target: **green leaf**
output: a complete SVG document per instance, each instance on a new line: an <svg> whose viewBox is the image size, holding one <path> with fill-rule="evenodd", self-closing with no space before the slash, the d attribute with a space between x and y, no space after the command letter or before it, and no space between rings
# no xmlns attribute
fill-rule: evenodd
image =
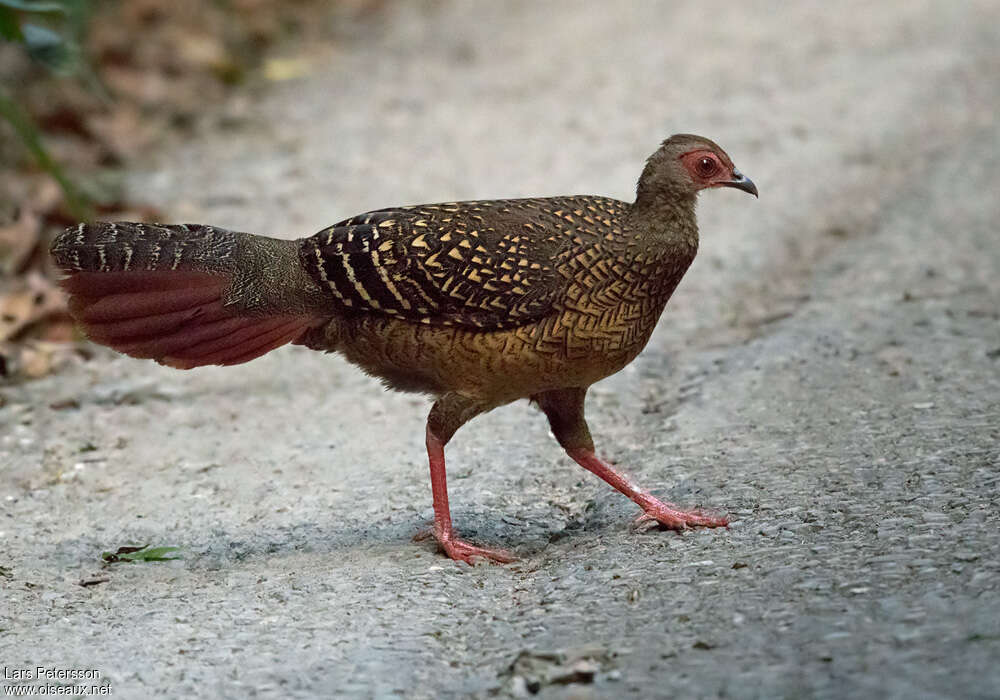
<svg viewBox="0 0 1000 700"><path fill-rule="evenodd" d="M182 558L178 556L166 556L182 550L178 547L172 546L165 546L150 548L145 545L140 547L129 546L121 547L115 552L102 552L102 559L107 563L146 561L169 561Z"/></svg>
<svg viewBox="0 0 1000 700"><path fill-rule="evenodd" d="M23 35L20 28L20 24L17 17L12 10L0 5L0 37L12 41L23 41Z"/></svg>
<svg viewBox="0 0 1000 700"><path fill-rule="evenodd" d="M67 9L63 3L41 0L0 0L0 7L29 12L44 13L55 12L66 13Z"/></svg>
<svg viewBox="0 0 1000 700"><path fill-rule="evenodd" d="M151 561L168 561L181 558L180 556L166 556L181 551L181 547L171 546L161 546L142 550L127 556L132 560Z"/></svg>
<svg viewBox="0 0 1000 700"><path fill-rule="evenodd" d="M65 75L73 72L76 67L78 53L73 45L55 31L35 24L26 23L20 28L23 34L25 47L31 57L57 74Z"/></svg>

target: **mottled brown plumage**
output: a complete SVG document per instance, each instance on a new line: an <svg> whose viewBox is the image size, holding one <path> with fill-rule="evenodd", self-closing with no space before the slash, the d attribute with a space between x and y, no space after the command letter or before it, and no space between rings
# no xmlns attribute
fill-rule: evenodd
<svg viewBox="0 0 1000 700"><path fill-rule="evenodd" d="M725 525L724 519L678 511L638 489L596 457L583 414L586 388L628 364L644 347L664 307L698 250L694 204L698 190L727 185L757 194L717 144L697 136L679 135L669 138L647 162L633 204L603 197L581 196L462 202L389 208L361 214L299 241L287 241L195 225L93 224L70 228L54 241L52 253L65 273L72 311L93 339L132 355L183 368L244 362L288 341L339 353L395 389L427 393L436 398L428 420L428 444L435 504L435 534L450 557L468 560L475 556L509 561L507 553L476 548L453 535L447 503L443 448L457 429L472 417L520 398L533 398L547 414L556 437L572 457L639 503L649 517L671 527Z"/></svg>

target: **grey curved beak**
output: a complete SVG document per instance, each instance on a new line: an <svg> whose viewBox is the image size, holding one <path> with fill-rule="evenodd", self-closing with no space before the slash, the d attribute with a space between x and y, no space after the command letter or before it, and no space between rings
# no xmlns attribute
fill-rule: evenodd
<svg viewBox="0 0 1000 700"><path fill-rule="evenodd" d="M759 198L757 188L753 182L739 171L734 169L732 174L733 180L718 183L724 186L736 188L753 195Z"/></svg>

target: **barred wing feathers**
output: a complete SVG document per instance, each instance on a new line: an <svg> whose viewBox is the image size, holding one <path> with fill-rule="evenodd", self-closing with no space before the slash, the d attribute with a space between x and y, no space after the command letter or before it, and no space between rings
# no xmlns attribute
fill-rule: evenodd
<svg viewBox="0 0 1000 700"><path fill-rule="evenodd" d="M383 314L428 324L465 326L488 331L522 325L547 315L560 303L572 278L563 267L582 248L590 248L611 230L611 223L625 205L615 200L591 197L565 197L561 198L461 202L377 210L348 219L302 241L300 259L312 278L325 287L346 311Z"/></svg>

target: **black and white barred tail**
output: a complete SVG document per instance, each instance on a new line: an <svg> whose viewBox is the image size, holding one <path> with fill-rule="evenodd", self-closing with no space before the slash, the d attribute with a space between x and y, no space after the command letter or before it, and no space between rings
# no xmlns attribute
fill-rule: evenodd
<svg viewBox="0 0 1000 700"><path fill-rule="evenodd" d="M53 241L51 252L57 264L66 272L131 272L194 269L210 272L225 273L233 258L237 240L251 235L208 226L185 224L171 225L119 222L96 222L92 224L82 223L66 230Z"/></svg>
<svg viewBox="0 0 1000 700"><path fill-rule="evenodd" d="M245 362L300 337L322 319L308 290L302 291L296 243L208 226L97 222L69 228L55 238L50 249L55 261L67 276L61 283L68 294L70 311L91 339L133 356L154 359L161 363L184 369L211 364L227 365Z"/></svg>

